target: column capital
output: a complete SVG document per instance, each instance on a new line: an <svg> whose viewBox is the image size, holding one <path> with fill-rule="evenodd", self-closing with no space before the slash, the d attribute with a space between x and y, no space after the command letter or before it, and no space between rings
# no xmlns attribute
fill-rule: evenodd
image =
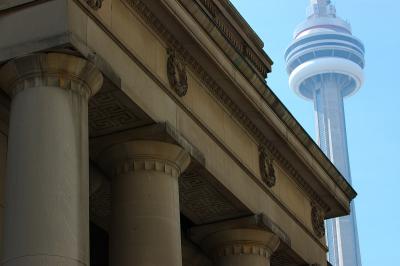
<svg viewBox="0 0 400 266"><path fill-rule="evenodd" d="M83 58L71 55L60 53L38 53L16 58L8 62L0 68L0 87L10 95L10 97L14 97L19 92L25 89L41 86L56 87L77 92L88 97L92 96L101 88L103 81L103 77L100 71L90 62Z"/></svg>
<svg viewBox="0 0 400 266"><path fill-rule="evenodd" d="M270 266L270 257L277 249L281 243L288 244L290 241L283 231L266 216L263 214L257 214L251 216L204 225L198 226L191 228L189 233L191 240L198 244L213 260L215 265L228 266L249 265L266 266Z"/></svg>
<svg viewBox="0 0 400 266"><path fill-rule="evenodd" d="M97 160L101 168L105 169L111 177L115 177L127 172L136 171L155 171L162 172L173 177L178 177L188 166L190 162L190 157L188 153L180 147L174 144L159 141L141 140L136 140L114 145L100 153Z"/></svg>
<svg viewBox="0 0 400 266"><path fill-rule="evenodd" d="M280 243L279 237L272 233L261 229L248 229L244 228L242 229L230 229L214 233L208 236L201 241L201 246L210 254L215 258L227 256L237 256L246 255L259 256L269 258L278 247Z"/></svg>

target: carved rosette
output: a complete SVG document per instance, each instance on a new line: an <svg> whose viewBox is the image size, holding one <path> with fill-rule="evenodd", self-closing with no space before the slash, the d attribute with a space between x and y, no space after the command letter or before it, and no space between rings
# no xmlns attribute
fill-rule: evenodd
<svg viewBox="0 0 400 266"><path fill-rule="evenodd" d="M182 97L186 95L188 88L188 84L186 71L186 67L183 61L180 57L177 56L176 52L172 49L168 49L167 51L168 55L167 66L167 74L170 85L172 89L176 92L178 96Z"/></svg>
<svg viewBox="0 0 400 266"><path fill-rule="evenodd" d="M104 0L86 0L86 2L92 9L96 10L100 9Z"/></svg>
<svg viewBox="0 0 400 266"><path fill-rule="evenodd" d="M324 213L321 208L320 208L314 203L312 203L311 218L313 228L316 235L320 238L322 238L324 235L325 237L325 228L324 217L325 219Z"/></svg>
<svg viewBox="0 0 400 266"><path fill-rule="evenodd" d="M259 161L260 171L262 179L267 186L271 188L275 185L276 181L275 171L273 165L273 160L270 155L267 154L267 152L266 148L262 147L260 147L259 152L260 152L259 157Z"/></svg>

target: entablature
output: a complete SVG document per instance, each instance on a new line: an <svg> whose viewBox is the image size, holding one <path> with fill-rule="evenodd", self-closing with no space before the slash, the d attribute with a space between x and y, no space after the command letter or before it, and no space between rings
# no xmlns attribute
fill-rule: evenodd
<svg viewBox="0 0 400 266"><path fill-rule="evenodd" d="M356 196L355 192L338 171L267 85L248 78L224 51L227 44L232 48L232 44L227 43L222 49L214 39L214 31L205 30L203 25L196 20L191 12L197 13L180 5L180 1L170 0L161 1L162 8L153 2L146 2L139 0L126 1L144 20L151 27L171 46L181 55L187 64L216 98L251 135L256 139L260 146L266 147L274 157L286 167L291 176L325 211L328 218L349 213L349 201Z"/></svg>
<svg viewBox="0 0 400 266"><path fill-rule="evenodd" d="M263 93L239 71L235 65L227 62L232 60L223 53L211 34L205 30L193 16L188 9L183 7L181 1L169 0L157 1L121 0L133 9L155 33L170 47L176 50L209 91L253 137L261 147L267 148L273 157L289 172L291 177L302 187L304 191L326 211L327 217L332 217L349 213L349 201L356 196L355 192L314 143L279 100L267 86L263 84ZM62 12L62 6L67 7L69 1L22 1L17 6L20 11L24 6L48 2L58 8L59 16L64 19L52 26L42 26L45 21L38 19L39 27L48 27L47 31L51 36L46 39L41 39L31 33L24 36L33 40L33 51L47 49L70 42L75 42L79 45L70 29L74 22L68 22L68 18ZM17 56L17 47L25 53L30 51L23 43L10 43L14 48L2 47L1 60ZM225 17L233 12L232 6L226 1L203 1L203 6L214 8L218 7ZM88 7L93 16L101 19L96 12L103 12L103 9L95 10ZM241 38L250 38L249 29L244 28L247 34L240 33ZM73 1L87 7L86 1ZM12 36L8 29L4 29L3 34ZM223 12L223 8L228 6L230 11ZM5 10L12 16L12 8ZM200 8L200 2L196 2L196 8ZM230 19L231 26L236 20ZM105 21L103 27L108 26ZM12 37L7 41L14 41Z"/></svg>

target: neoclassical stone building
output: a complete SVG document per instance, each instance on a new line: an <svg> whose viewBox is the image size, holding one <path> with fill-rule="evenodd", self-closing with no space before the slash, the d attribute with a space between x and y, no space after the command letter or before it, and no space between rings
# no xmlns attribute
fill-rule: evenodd
<svg viewBox="0 0 400 266"><path fill-rule="evenodd" d="M0 144L1 192L2 250L1 265L12 266L86 266L93 265L132 266L276 266L327 265L324 232L324 219L341 216L349 213L349 203L357 194L274 94L265 81L273 63L263 49L263 43L228 0L1 0L0 5Z"/></svg>

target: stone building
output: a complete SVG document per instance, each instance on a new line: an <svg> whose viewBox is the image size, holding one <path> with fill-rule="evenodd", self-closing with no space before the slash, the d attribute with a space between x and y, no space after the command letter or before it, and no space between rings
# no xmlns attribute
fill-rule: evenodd
<svg viewBox="0 0 400 266"><path fill-rule="evenodd" d="M272 61L263 50L263 43L228 0L1 0L0 5L0 132L0 160L2 185L1 215L3 224L1 265L12 266L84 265L143 266L276 266L327 265L323 220L348 214L350 203L356 193L265 83Z"/></svg>

